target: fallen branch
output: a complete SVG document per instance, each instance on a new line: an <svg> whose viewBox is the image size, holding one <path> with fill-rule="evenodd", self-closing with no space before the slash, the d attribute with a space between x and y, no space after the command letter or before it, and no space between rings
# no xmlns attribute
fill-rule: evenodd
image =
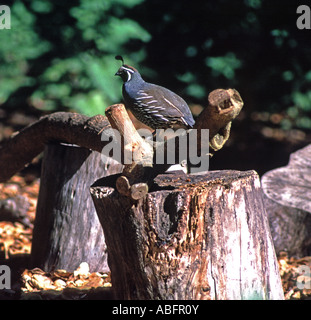
<svg viewBox="0 0 311 320"><path fill-rule="evenodd" d="M228 139L230 134L231 124L234 119L238 116L243 106L243 101L239 93L234 89L230 89L226 90L222 89L218 89L213 91L209 94L208 101L209 102L208 107L203 110L196 122L194 128L197 129L199 134L201 129L209 129L210 146L213 150L212 153L221 149Z"/></svg>
<svg viewBox="0 0 311 320"><path fill-rule="evenodd" d="M101 133L111 127L106 117L99 115L90 118L76 113L57 112L43 117L36 122L28 126L13 136L0 146L0 182L4 182L17 172L23 169L32 159L43 151L45 144L56 141L74 144L100 152L109 141L101 141ZM243 105L243 102L238 92L233 89L224 90L219 88L209 94L209 104L197 119L194 129L199 129L197 134L200 134L200 129L209 129L210 148L212 149L212 153L220 149L228 139L230 132L231 123L239 113ZM120 133L122 138L126 143L125 147L134 146L135 156L139 158L139 152L143 156L146 150L143 140L139 137L126 112L121 111L124 107L120 104L107 108L107 115L111 123L113 128L117 128ZM129 181L130 188L136 182L140 183L144 180L150 180L158 174L164 172L170 166L167 164L154 166L150 171L150 164L142 166L135 163L124 167L125 182L119 181L121 186L127 185ZM138 189L134 188L136 194L143 190L147 191L144 185L140 184ZM200 153L200 141L201 137L199 135L198 140L198 153ZM142 167L146 169L141 170Z"/></svg>
<svg viewBox="0 0 311 320"><path fill-rule="evenodd" d="M90 118L86 116L75 113L62 112L58 112L43 117L14 135L2 145L0 147L0 182L6 181L17 172L23 169L35 157L43 151L45 144L55 141L63 142L77 145L101 152L102 148L107 142L101 140L100 131L110 127L106 117L99 115Z"/></svg>
<svg viewBox="0 0 311 320"><path fill-rule="evenodd" d="M120 133L123 153L127 150L131 151L133 156L129 165L125 165L122 175L117 179L116 184L118 192L125 196L129 196L134 200L138 200L148 193L149 188L156 176L166 171L173 163L159 163L156 158L158 148L160 148L158 144L153 144L153 150L150 150L150 144L143 140L134 127L123 105L115 105L110 107L105 111L111 126ZM197 154L200 154L202 158L201 139L209 139L210 151L208 156L212 156L214 152L222 148L225 143L228 139L230 134L231 123L239 113L243 106L243 102L238 92L233 89L224 90L219 89L210 93L208 100L209 104L198 118L194 127L196 131L197 137L195 140L190 138L191 131L188 131L187 136L185 141L190 145L192 143L196 144ZM165 160L175 158L175 163L179 163L183 160L187 160L188 166L191 166L189 159L192 155L188 148L186 155L186 159L180 158L180 148L188 147L183 144L181 147L180 144L175 142L174 148L170 148L168 143L163 144L161 152L167 155L171 153L174 157L166 157ZM202 129L209 129L209 136L201 136ZM153 158L153 162L149 160Z"/></svg>

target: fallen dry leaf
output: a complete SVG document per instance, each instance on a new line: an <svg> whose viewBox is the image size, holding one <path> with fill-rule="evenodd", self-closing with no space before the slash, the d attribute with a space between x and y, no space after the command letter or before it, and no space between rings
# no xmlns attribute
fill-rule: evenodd
<svg viewBox="0 0 311 320"><path fill-rule="evenodd" d="M86 278L88 277L90 273L89 272L89 266L86 262L82 262L77 269L78 270L75 270L73 274L74 274L74 277Z"/></svg>
<svg viewBox="0 0 311 320"><path fill-rule="evenodd" d="M5 259L9 259L9 255L20 254L29 254L31 250L32 230L29 228L25 228L22 224L15 222L15 223L0 221L0 251L4 251Z"/></svg>
<svg viewBox="0 0 311 320"><path fill-rule="evenodd" d="M23 224L18 222L4 221L0 221L0 257L4 252L4 258L9 259L11 255L24 254L29 254L31 250L32 232L32 225L34 221L37 201L39 190L39 179L33 179L30 184L26 182L26 178L15 174L9 181L0 184L0 200L6 200L15 197L24 197L29 203L29 207L26 214L29 224Z"/></svg>
<svg viewBox="0 0 311 320"><path fill-rule="evenodd" d="M292 258L294 257L288 258L287 252L281 251L278 257L279 268L282 282L284 294L286 300L295 299L311 299L311 257L305 257L298 259Z"/></svg>
<svg viewBox="0 0 311 320"><path fill-rule="evenodd" d="M86 262L82 262L78 268L73 272L68 272L65 270L56 270L49 273L37 268L31 270L25 269L22 275L22 280L23 284L22 291L26 293L33 292L37 292L43 290L53 290L60 291L66 288L76 288L88 290L93 288L104 287L111 287L111 279L109 274L97 272L91 273L88 272L89 268L88 264Z"/></svg>

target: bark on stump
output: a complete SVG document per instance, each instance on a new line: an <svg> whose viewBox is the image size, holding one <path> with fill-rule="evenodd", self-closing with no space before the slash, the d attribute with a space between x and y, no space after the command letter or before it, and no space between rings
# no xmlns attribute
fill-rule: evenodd
<svg viewBox="0 0 311 320"><path fill-rule="evenodd" d="M263 202L259 176L253 171L242 172L236 171L214 171L202 175L166 174L157 176L154 185L146 196L136 202L125 196L120 195L115 189L115 182L118 175L107 177L99 180L91 187L91 192L98 216L104 230L107 245L109 266L112 273L112 287L117 299L283 299L283 292L276 258Z"/></svg>
<svg viewBox="0 0 311 320"><path fill-rule="evenodd" d="M264 193L264 200L269 219L271 231L276 251L286 250L290 256L303 257L311 254L311 188L310 184L311 176L311 145L308 146L291 154L289 164L284 167L272 170L263 175L262 180L262 185Z"/></svg>
<svg viewBox="0 0 311 320"><path fill-rule="evenodd" d="M33 267L40 267L47 272L53 269L65 269L73 272L81 262L88 262L91 272L98 271L108 271L106 245L103 231L100 224L89 192L89 188L95 180L107 174L111 174L122 171L122 166L113 161L106 168L100 153L84 148L73 146L57 144L50 144L45 147L43 160L39 195L33 237L31 257L31 263Z"/></svg>

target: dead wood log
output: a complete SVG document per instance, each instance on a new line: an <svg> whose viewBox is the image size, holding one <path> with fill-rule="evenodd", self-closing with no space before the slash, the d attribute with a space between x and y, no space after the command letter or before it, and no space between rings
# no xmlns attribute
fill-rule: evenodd
<svg viewBox="0 0 311 320"><path fill-rule="evenodd" d="M45 144L52 142L62 142L77 145L100 152L107 141L101 141L100 131L111 127L106 117L99 115L90 118L86 116L75 113L63 112L58 112L43 117L39 120L21 130L0 146L0 182L4 182L31 162L34 157L41 153L44 149Z"/></svg>
<svg viewBox="0 0 311 320"><path fill-rule="evenodd" d="M272 170L264 174L262 178L262 185L264 193L264 199L269 219L271 231L275 247L277 252L286 250L290 256L303 257L311 254L311 188L310 184L311 174L311 145L308 146L290 155L289 165Z"/></svg>
<svg viewBox="0 0 311 320"><path fill-rule="evenodd" d="M100 153L84 148L60 144L48 144L45 148L42 169L39 194L33 236L31 256L31 263L33 267L39 267L48 272L54 269L63 269L74 272L81 262L88 262L91 272L102 271L108 271L106 247L104 235L95 210L89 191L90 185L97 179L106 175L122 172L122 165L114 162L104 162Z"/></svg>
<svg viewBox="0 0 311 320"><path fill-rule="evenodd" d="M199 137L198 145L200 145L200 138L201 129L209 129L209 142L211 155L222 148L230 136L231 125L233 120L238 116L244 104L242 99L237 90L233 89L223 90L225 89L218 89L211 92L208 97L209 102L208 107L203 110L196 122L194 128L198 130L198 139Z"/></svg>
<svg viewBox="0 0 311 320"><path fill-rule="evenodd" d="M91 188L91 192L98 216L104 230L107 245L109 266L112 273L112 287L118 299L283 299L283 294L278 267L262 197L259 177L255 172L215 171L201 175L169 174L160 175L155 178L153 186L145 196L136 201L117 192L115 186L118 175L106 177L97 181Z"/></svg>
<svg viewBox="0 0 311 320"><path fill-rule="evenodd" d="M28 126L0 145L0 182L4 182L17 172L21 170L32 161L32 159L43 151L45 144L52 142L62 142L77 145L100 152L110 142L102 139L101 133L107 131L111 127L106 117L99 115L90 118L76 113L58 112L43 117L38 121ZM209 104L198 118L195 125L195 129L209 129L210 145L212 153L220 149L228 139L232 120L238 115L243 105L243 102L238 92L233 89L224 90L219 89L209 93ZM163 166L157 166L157 168L148 172L148 178L145 171L139 175L144 175L145 180L150 180L158 174L165 172L168 167L166 164ZM198 144L198 153L200 153L201 137L199 136L197 140ZM120 122L116 126L120 132L122 132L121 125L124 122ZM131 170L137 176L136 170ZM124 171L130 171L126 167ZM200 135L200 130L198 130L198 134ZM133 137L137 137L137 133Z"/></svg>
<svg viewBox="0 0 311 320"><path fill-rule="evenodd" d="M125 152L129 151L132 156L130 163L124 167L123 173L116 181L117 190L122 194L131 197L135 200L147 194L150 184L157 175L166 171L172 163L165 162L168 159L175 159L175 163L179 163L183 160L187 160L189 168L193 165L190 160L194 156L187 146L196 145L196 153L202 158L207 158L222 147L229 138L231 125L232 121L237 117L243 106L243 102L238 92L233 89L224 90L218 89L210 93L208 98L209 104L201 114L197 120L193 130L186 131L182 130L182 134L170 140L186 139L181 147L178 142L174 142L172 148L168 141L162 144L154 143L151 149L150 144L137 133L123 105L114 105L106 109L106 114L111 125L115 129L119 132L123 159L125 158ZM158 152L162 147L161 152L167 156L159 163L157 158ZM207 148L204 148L201 142L205 140ZM180 150L185 148L186 152L181 155ZM195 132L195 138L191 138L193 132ZM203 171L208 170L208 163L207 165ZM207 135L201 136L203 131ZM200 164L202 168L202 161Z"/></svg>
<svg viewBox="0 0 311 320"><path fill-rule="evenodd" d="M33 157L42 152L45 144L62 141L75 144L101 152L103 147L107 145L110 141L102 140L100 133L111 127L103 116L96 116L90 119L77 114L67 113L56 113L42 118L37 122L21 131L0 147L0 181L4 181L31 161ZM243 105L242 99L234 89L225 90L220 89L212 92L209 96L209 106L197 120L195 129L210 129L210 146L215 151L220 149L229 137L231 121L237 116ZM167 163L158 165L154 162L152 168L149 163L135 162L125 167L120 179L113 181L120 191L124 188L130 202L144 198L147 194L149 185L155 176L169 168ZM66 220L66 215L62 217L62 208L59 213L59 225L64 225L62 232L56 227L49 231L44 235L34 236L36 246L42 241L45 252L52 250L51 257L42 255L47 267L60 267L59 260L64 254L64 250L55 254L53 247L59 236L64 245L69 225ZM122 140L129 142L120 149L125 151L127 145L132 151L136 148L138 159L143 158L146 149L142 147L143 143L133 129L128 132L128 124L123 132ZM42 252L34 246L33 257L39 257ZM64 194L62 206L66 204L66 199L71 199L71 194ZM51 221L46 221L41 217L38 221L39 226ZM200 154L200 143L203 138L199 136L197 149ZM76 223L71 226L78 231L80 226ZM116 127L122 135L121 126L122 121ZM52 219L54 224L58 221L52 215L47 219ZM48 203L48 190L43 190ZM70 171L70 166L68 162L64 167ZM50 177L50 181L55 177L50 172ZM77 197L83 198L81 194L77 192ZM113 111L121 106L113 106ZM55 248L63 247L56 244ZM76 243L82 243L80 238ZM43 213L43 200L41 209ZM125 119L125 113L121 118ZM37 227L37 231L42 228ZM46 236L50 237L47 241ZM109 116L109 107L107 113Z"/></svg>

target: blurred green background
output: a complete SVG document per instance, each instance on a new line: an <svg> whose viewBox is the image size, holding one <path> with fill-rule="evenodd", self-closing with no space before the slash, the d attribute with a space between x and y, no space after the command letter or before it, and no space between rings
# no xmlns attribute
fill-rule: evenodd
<svg viewBox="0 0 311 320"><path fill-rule="evenodd" d="M136 67L147 81L166 86L180 95L190 104L195 115L207 104L208 93L217 88L237 88L246 104L237 127L246 136L251 123L269 123L269 126L260 127L261 135L267 138L275 137L281 130L294 132L303 141L311 128L311 30L299 30L295 24L299 16L296 12L299 2L294 0L235 0L206 1L129 0L89 0L71 1L25 0L21 1L6 1L11 9L11 30L0 30L0 120L15 110L21 110L25 113L64 111L76 111L87 115L104 114L105 107L121 101L121 80L114 75L121 63L113 58L117 54L121 54L127 63ZM242 153L248 147L246 142L234 147Z"/></svg>

